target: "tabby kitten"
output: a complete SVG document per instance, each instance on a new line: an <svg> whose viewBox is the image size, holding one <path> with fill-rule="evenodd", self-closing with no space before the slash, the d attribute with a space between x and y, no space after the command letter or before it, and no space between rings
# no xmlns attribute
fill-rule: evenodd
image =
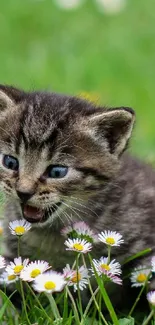
<svg viewBox="0 0 155 325"><path fill-rule="evenodd" d="M101 107L96 107L91 103L78 98L51 93L41 92L25 92L12 87L0 85L0 183L1 189L6 195L5 219L6 227L6 255L10 260L17 255L17 239L8 232L8 222L22 217L32 223L32 229L21 239L21 255L25 257L45 259L51 263L54 269L62 269L66 263L71 263L75 255L65 251L64 238L59 234L62 228L78 220L83 220L97 233L103 230L116 230L123 235L125 242L120 249L113 249L114 254L120 262L128 256L148 247L154 248L155 242L153 229L155 228L155 174L151 168L135 160L123 153L131 135L135 117L132 109L123 107L109 109ZM93 255L97 258L105 254L103 246L97 245Z"/></svg>

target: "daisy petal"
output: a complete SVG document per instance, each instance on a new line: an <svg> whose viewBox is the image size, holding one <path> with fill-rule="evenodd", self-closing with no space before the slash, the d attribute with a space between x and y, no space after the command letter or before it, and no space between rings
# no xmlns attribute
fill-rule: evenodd
<svg viewBox="0 0 155 325"><path fill-rule="evenodd" d="M98 235L99 240L109 246L120 246L124 241L121 234L116 232L117 231L111 231L107 230L109 231L100 232L102 233Z"/></svg>
<svg viewBox="0 0 155 325"><path fill-rule="evenodd" d="M146 284L146 282L150 282L148 281L151 277L151 270L147 268L144 266L140 266L136 268L135 268L131 274L131 277L130 277L132 284L131 286L134 287L138 287L142 286Z"/></svg>
<svg viewBox="0 0 155 325"><path fill-rule="evenodd" d="M26 267L25 265L24 269L21 271L20 275L20 277L23 281L27 281L29 282L34 281L34 279L44 272L50 268L49 264L45 261L41 261L40 260L29 263Z"/></svg>
<svg viewBox="0 0 155 325"><path fill-rule="evenodd" d="M34 290L35 290L38 292L45 292L49 293L58 292L62 291L66 283L64 279L63 275L51 270L52 271L49 271L44 274L39 275L35 280L33 286Z"/></svg>
<svg viewBox="0 0 155 325"><path fill-rule="evenodd" d="M31 224L25 220L24 219L20 219L18 220L14 220L16 221L9 222L9 228L11 232L11 234L18 236L21 236L29 230L30 230L31 226Z"/></svg>
<svg viewBox="0 0 155 325"><path fill-rule="evenodd" d="M72 239L74 240L70 239L66 240L64 244L69 248L66 248L66 250L77 251L75 252L82 253L86 253L90 251L91 251L92 247L92 245L88 242L83 239L78 239L79 238L75 239Z"/></svg>

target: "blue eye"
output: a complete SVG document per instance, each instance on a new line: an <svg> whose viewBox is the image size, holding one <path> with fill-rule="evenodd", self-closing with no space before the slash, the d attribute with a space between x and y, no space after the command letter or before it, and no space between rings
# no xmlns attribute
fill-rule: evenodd
<svg viewBox="0 0 155 325"><path fill-rule="evenodd" d="M53 178L61 178L65 177L68 171L68 167L62 166L49 166L48 169L48 177Z"/></svg>
<svg viewBox="0 0 155 325"><path fill-rule="evenodd" d="M18 171L19 167L19 163L17 159L15 157L8 155L4 155L3 160L2 162L5 167L12 170L17 171Z"/></svg>

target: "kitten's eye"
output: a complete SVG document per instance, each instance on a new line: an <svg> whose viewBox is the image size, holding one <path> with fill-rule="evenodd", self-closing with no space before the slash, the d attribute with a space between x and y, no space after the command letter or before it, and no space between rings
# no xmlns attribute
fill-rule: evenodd
<svg viewBox="0 0 155 325"><path fill-rule="evenodd" d="M7 155L4 155L3 160L2 162L5 167L12 170L17 171L18 171L19 167L19 163L17 159L15 157Z"/></svg>
<svg viewBox="0 0 155 325"><path fill-rule="evenodd" d="M49 166L48 169L48 177L53 178L61 178L65 177L68 171L68 167L62 166Z"/></svg>

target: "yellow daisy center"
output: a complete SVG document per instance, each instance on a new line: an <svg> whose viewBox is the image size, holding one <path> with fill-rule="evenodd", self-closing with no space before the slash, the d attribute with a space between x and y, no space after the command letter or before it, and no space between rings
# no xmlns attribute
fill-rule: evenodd
<svg viewBox="0 0 155 325"><path fill-rule="evenodd" d="M146 281L147 279L147 275L143 273L141 273L137 276L137 280L136 278L137 282L142 283Z"/></svg>
<svg viewBox="0 0 155 325"><path fill-rule="evenodd" d="M22 226L17 226L17 228L16 226L14 230L17 235L21 235L25 233L25 228Z"/></svg>
<svg viewBox="0 0 155 325"><path fill-rule="evenodd" d="M44 285L45 289L50 290L55 289L56 288L56 284L52 281L47 281Z"/></svg>
<svg viewBox="0 0 155 325"><path fill-rule="evenodd" d="M33 279L34 278L41 274L41 271L39 269L35 269L31 271L30 275Z"/></svg>
<svg viewBox="0 0 155 325"><path fill-rule="evenodd" d="M110 266L107 264L103 264L99 265L102 266L100 267L108 271L110 270Z"/></svg>
<svg viewBox="0 0 155 325"><path fill-rule="evenodd" d="M14 268L14 273L17 274L21 272L24 267L23 265L16 265Z"/></svg>
<svg viewBox="0 0 155 325"><path fill-rule="evenodd" d="M80 281L81 279L81 274L77 272L75 274L71 279L73 283L76 283Z"/></svg>
<svg viewBox="0 0 155 325"><path fill-rule="evenodd" d="M106 239L106 243L110 245L114 245L115 243L115 239L112 237L107 237Z"/></svg>
<svg viewBox="0 0 155 325"><path fill-rule="evenodd" d="M8 281L14 280L16 277L16 275L8 275Z"/></svg>
<svg viewBox="0 0 155 325"><path fill-rule="evenodd" d="M0 227L0 235L4 234L3 233L3 229L4 228Z"/></svg>
<svg viewBox="0 0 155 325"><path fill-rule="evenodd" d="M75 243L73 246L73 248L79 251L82 251L84 248L84 246L78 243Z"/></svg>

